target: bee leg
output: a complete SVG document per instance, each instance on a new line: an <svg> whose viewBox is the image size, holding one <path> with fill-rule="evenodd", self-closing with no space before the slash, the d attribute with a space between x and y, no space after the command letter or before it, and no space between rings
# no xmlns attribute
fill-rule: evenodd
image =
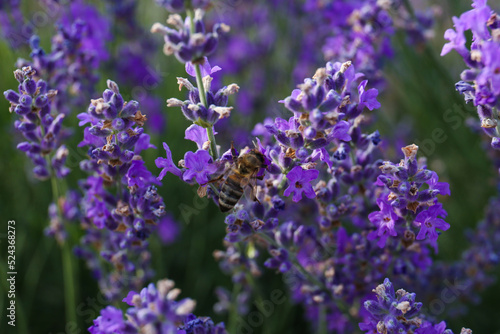
<svg viewBox="0 0 500 334"><path fill-rule="evenodd" d="M204 186L208 184L214 183L219 181L225 176L223 175L225 174L221 175L218 177L209 181L202 186Z"/></svg>
<svg viewBox="0 0 500 334"><path fill-rule="evenodd" d="M253 186L251 189L251 199L254 201L259 202L257 203L262 204L258 198L257 198L255 189Z"/></svg>
<svg viewBox="0 0 500 334"><path fill-rule="evenodd" d="M236 161L238 157L238 155L236 149L234 147L234 141L232 141L231 144L231 154L234 162L235 161Z"/></svg>
<svg viewBox="0 0 500 334"><path fill-rule="evenodd" d="M221 176L216 179L212 180L211 180L204 184L200 186L198 190L198 194L200 197L204 197L206 194L206 187L209 186L218 198L219 194L219 191L215 185L213 183L218 181L223 178Z"/></svg>

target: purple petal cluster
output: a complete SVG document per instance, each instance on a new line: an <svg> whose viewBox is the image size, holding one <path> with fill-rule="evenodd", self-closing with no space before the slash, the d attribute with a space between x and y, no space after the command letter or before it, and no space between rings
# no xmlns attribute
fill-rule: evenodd
<svg viewBox="0 0 500 334"><path fill-rule="evenodd" d="M100 316L94 320L94 325L89 328L89 332L93 334L135 334L147 332L156 333L170 333L189 334L193 333L206 334L225 334L226 331L223 323L215 325L211 319L207 317L196 317L191 313L196 304L192 299L186 298L179 300L176 299L182 291L174 287L174 282L170 280L159 280L156 285L152 283L142 289L139 294L131 290L123 301L130 306L124 314L121 310L109 305L101 311Z"/></svg>
<svg viewBox="0 0 500 334"><path fill-rule="evenodd" d="M211 127L221 119L229 117L233 108L228 106L228 97L238 92L239 86L234 83L223 87L214 92L211 89L211 83L213 70L209 64L206 59L201 71L207 74L204 78L204 83L206 94L206 99L208 107L203 104L200 99L199 91L188 79L182 78L177 78L178 83L180 88L185 87L188 89L188 100L182 101L175 98L171 98L167 100L167 107L180 107L183 114L186 118L196 124L205 128ZM187 68L189 74L193 74L192 68Z"/></svg>
<svg viewBox="0 0 500 334"><path fill-rule="evenodd" d="M229 31L229 27L223 23L219 23L213 26L212 32L207 32L203 20L203 11L197 8L192 21L188 16L184 21L179 14L171 14L166 23L173 27L171 28L163 25L159 23L155 23L151 29L152 33L159 33L164 36L165 44L163 50L166 55L175 55L178 60L183 63L191 62L194 64L203 64L205 58L214 52L218 43L219 35Z"/></svg>
<svg viewBox="0 0 500 334"><path fill-rule="evenodd" d="M364 307L368 314L364 322L359 324L359 328L366 333L399 333L440 334L450 334L454 333L450 329L446 329L446 324L444 321L437 324L427 321L421 312L422 303L414 301L416 297L415 293L410 293L402 289L395 291L393 285L390 280L386 278L383 284L378 285L373 291L376 295L376 299L371 299L364 302ZM468 329L462 329L462 333L467 333Z"/></svg>
<svg viewBox="0 0 500 334"><path fill-rule="evenodd" d="M315 150L318 157L329 164L331 158L320 149L334 142L340 147L342 142L349 142L352 138L350 132L354 119L360 115L365 107L371 110L381 107L376 98L378 94L376 89L365 90L367 83L366 79L359 84L355 84L363 75L355 72L351 63L327 63L326 68L320 68L312 79L307 79L283 101L286 108L295 114L287 121L280 118L276 119L273 125L264 125L272 133L281 145L290 147L298 153L301 148ZM344 157L340 153L339 158Z"/></svg>
<svg viewBox="0 0 500 334"><path fill-rule="evenodd" d="M320 171L314 170L303 170L301 166L296 166L287 174L287 178L289 182L289 186L284 192L284 196L288 197L293 193L293 201L298 202L301 200L303 195L309 198L313 198L317 196L310 182L318 177Z"/></svg>
<svg viewBox="0 0 500 334"><path fill-rule="evenodd" d="M53 176L63 178L69 173L69 169L64 165L69 152L63 142L68 135L62 127L65 115L53 111L52 107L55 102L55 98L58 92L49 88L45 81L38 78L37 73L33 68L28 66L14 71L14 76L19 83L18 91L8 90L4 92L4 96L10 103L10 113L15 112L20 118L15 121L15 127L27 140L18 144L18 149L24 152L30 158L34 165L33 172L36 178L43 180Z"/></svg>
<svg viewBox="0 0 500 334"><path fill-rule="evenodd" d="M442 182L438 182L438 177L436 173L427 169L423 162L419 162L416 157L418 148L415 144L401 148L406 158L397 164L386 161L380 168L383 174L377 177L377 185L384 186L385 191L381 193L377 202L381 211L371 213L368 218L377 227L377 231L371 232L369 239L378 239L378 246L383 247L389 237L399 237L407 248L414 242L409 240L403 241L403 239L410 239L423 240L427 240L437 250L438 229L445 231L451 226L439 217L446 217L447 213L438 201L437 195L450 195L449 184ZM417 235L415 228L420 228Z"/></svg>
<svg viewBox="0 0 500 334"><path fill-rule="evenodd" d="M124 290L141 287L152 275L149 265L150 256L147 240L165 212L165 205L156 188L160 183L148 170L139 154L144 150L153 147L149 142L149 136L144 133L143 126L147 118L140 112L138 102L134 101L125 102L116 83L108 79L108 89L104 91L103 97L92 101L86 113L79 113L80 125L87 125L84 132L84 139L79 146L88 146L90 159L81 162L81 168L91 175L79 184L84 194L81 202L83 219L87 232L81 241L82 245L77 250L77 254L85 259L98 280L103 291L110 300L116 299Z"/></svg>
<svg viewBox="0 0 500 334"><path fill-rule="evenodd" d="M482 129L492 139L491 144L492 148L500 151L500 136L498 120L498 110L500 106L500 61L498 55L500 51L500 39L497 34L500 27L500 16L490 8L485 0L474 0L472 6L474 8L457 17L453 17L454 28L446 31L444 37L448 42L443 47L441 54L443 56L453 50L460 54L468 68L461 73L461 80L456 85L456 89L464 96L466 103L471 102L476 106ZM472 34L472 42L468 46L466 35L469 30Z"/></svg>

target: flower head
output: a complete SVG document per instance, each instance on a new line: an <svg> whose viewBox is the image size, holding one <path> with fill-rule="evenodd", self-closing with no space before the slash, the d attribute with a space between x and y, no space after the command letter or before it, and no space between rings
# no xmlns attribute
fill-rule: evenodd
<svg viewBox="0 0 500 334"><path fill-rule="evenodd" d="M415 219L415 223L420 224L420 230L416 238L418 240L423 240L428 237L431 243L437 252L437 246L438 232L435 230L438 229L445 231L449 229L450 225L440 218L438 216L446 217L446 211L442 207L442 205L438 203L438 204L432 206L428 209L419 213Z"/></svg>
<svg viewBox="0 0 500 334"><path fill-rule="evenodd" d="M378 90L374 88L368 89L370 90L365 90L368 80L364 80L359 84L358 89L360 103L359 106L361 108L365 106L370 110L380 108L381 104L376 99L378 95Z"/></svg>
<svg viewBox="0 0 500 334"><path fill-rule="evenodd" d="M191 181L194 176L199 185L203 185L207 184L210 179L210 175L214 173L218 168L211 162L213 161L208 151L204 150L197 150L195 153L191 152L187 152L184 157L185 165L187 169L183 175L183 181Z"/></svg>
<svg viewBox="0 0 500 334"><path fill-rule="evenodd" d="M400 219L394 212L390 204L386 200L382 199L378 199L377 203L381 211L370 213L368 217L369 219L377 228L376 234L369 235L369 239L379 238L377 244L380 248L384 247L389 236L397 236L397 233L395 227L396 224Z"/></svg>
<svg viewBox="0 0 500 334"><path fill-rule="evenodd" d="M293 199L294 202L299 202L302 198L302 194L309 198L313 198L317 196L310 182L318 177L320 171L316 170L305 170L299 166L295 166L286 176L289 182L289 187L285 191L283 195L289 197L292 193L294 194Z"/></svg>
<svg viewBox="0 0 500 334"><path fill-rule="evenodd" d="M211 319L206 317L202 317L198 318L191 313L194 308L196 303L191 299L187 298L180 300L176 300L181 291L174 287L174 282L169 280L160 280L156 285L152 283L142 289L139 294L131 290L123 300L126 303L130 306L126 312L126 320L122 311L114 307L109 306L102 310L99 317L94 320L94 325L89 328L90 333L95 334L124 334L145 333L153 329L159 329L154 333L177 333L189 334L193 333L208 334L226 334L223 323L215 325Z"/></svg>
<svg viewBox="0 0 500 334"><path fill-rule="evenodd" d="M367 333L402 333L441 334L452 334L451 330L446 330L446 324L443 322L435 325L427 321L424 322L420 315L420 310L423 304L415 301L416 297L416 293L410 293L402 289L397 290L396 292L390 280L386 278L383 283L376 287L373 291L376 295L376 299L370 299L364 302L364 307L368 314L364 322L359 324L360 329Z"/></svg>

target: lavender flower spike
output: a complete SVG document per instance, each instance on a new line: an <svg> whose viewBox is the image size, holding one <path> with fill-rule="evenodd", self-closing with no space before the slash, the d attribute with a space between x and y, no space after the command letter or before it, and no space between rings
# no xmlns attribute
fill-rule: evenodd
<svg viewBox="0 0 500 334"><path fill-rule="evenodd" d="M388 334L405 333L428 334L454 334L451 330L446 328L445 321L435 324L425 319L425 317L420 311L422 303L415 301L416 295L400 289L395 292L392 283L387 277L383 283L376 287L373 291L376 295L376 299L365 300L364 307L368 313L363 322L359 324L359 328L366 333L381 333ZM462 333L472 333L469 329L462 329Z"/></svg>
<svg viewBox="0 0 500 334"><path fill-rule="evenodd" d="M180 300L176 300L181 291L174 287L174 282L170 280L160 280L156 285L152 283L138 293L131 290L123 301L127 303L130 307L125 314L120 310L112 306L109 306L102 310L99 317L94 320L94 325L89 328L90 334L111 334L168 333L189 334L193 333L202 334L227 334L223 323L215 325L211 319L206 317L202 317L198 318L191 313L196 304L192 299L187 298Z"/></svg>

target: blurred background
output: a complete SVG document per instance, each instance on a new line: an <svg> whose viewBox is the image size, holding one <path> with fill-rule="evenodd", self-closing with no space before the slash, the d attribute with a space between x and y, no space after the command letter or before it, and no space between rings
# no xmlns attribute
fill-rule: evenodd
<svg viewBox="0 0 500 334"><path fill-rule="evenodd" d="M379 130L389 157L400 159L400 147L413 143L421 147L421 154L426 155L430 168L437 171L441 179L450 183L452 195L444 200L451 229L441 237L437 259L456 261L467 244L463 231L473 228L482 219L488 199L496 194L496 172L484 149L481 134L467 125L467 117L475 117L475 111L466 105L453 87L465 65L455 52L440 58L444 31L452 26L451 17L470 9L470 0L429 2L412 1L416 7L435 6L434 36L428 40L427 47L417 47L408 44L403 34L398 32L391 37L395 56L381 68L387 85L379 99L383 107L376 111L377 123L373 126ZM74 258L77 268L77 305L81 323L76 331L65 327L62 283L61 254L57 243L44 235L51 196L50 183L38 181L32 177L31 162L15 147L22 139L12 127L16 116L8 112L9 103L0 98L0 248L1 264L0 333L10 333L11 328L6 325L6 241L6 220L16 219L17 311L17 325L15 329L18 333L84 333L106 304L98 292L97 286L82 261ZM168 277L182 290L181 297L191 297L197 301L196 314L210 316L217 322L227 321L227 317L214 312L213 305L218 301L214 292L219 285L232 290L231 278L222 272L211 254L221 248L225 233L224 216L213 203L197 202L195 190L169 174L164 180L160 192L177 227L177 234L165 242L153 237L151 242L156 279ZM261 90L252 92L248 99L258 96L260 105L242 99L229 103L235 106L233 126L247 127L237 142L241 144L251 144L250 124L262 123L266 117L286 117L286 111L277 101L287 97L299 82L294 74L299 50L308 46L293 44L296 39L285 14L265 12L261 15L270 16L275 37L271 43L266 44L266 52L250 60L249 67L263 69ZM146 150L145 160L153 173L159 174L153 159L164 154L161 143L167 140L176 161L182 158L181 153L195 148L193 143L184 139L184 130L189 124L177 108L167 109L165 100L170 97L184 98L184 92L179 92L175 77L186 76L183 66L173 57L166 57L162 52L161 38L155 35L152 39L156 52L150 54L148 60L158 76L157 83L148 86L145 92L161 101L151 110L141 109L149 118L148 130L157 149ZM475 333L500 333L500 309L498 305L500 287L498 283L483 291L481 304L471 307L466 317L444 319L455 332L459 332L461 326L472 328ZM287 302L280 306L255 333L301 333L309 331L300 307ZM12 74L17 58L29 58L30 48L25 44L13 50L6 39L0 39L0 91L17 88L17 83ZM87 153L76 146L82 140L82 129L77 126L76 114L86 110L84 105L64 121L74 132L67 145L71 149L68 164L72 171L68 179L68 188L77 188L77 181L85 177L78 167L78 163ZM97 92L102 92L107 78L117 81L126 100L144 93L135 86L118 81L116 70L119 53L112 51L110 59L102 64ZM152 0L140 0L137 9L138 25L147 31L154 22L164 22L168 14L156 6ZM283 289L283 278L268 269L257 283L263 296L268 296L273 289ZM54 32L53 20L36 27L43 49L50 50L50 39ZM244 91L248 73L226 73L224 69L215 76L225 83L238 82ZM27 19L45 8L41 2L32 0L21 1L21 10ZM249 20L245 25L233 26L230 35L253 35L261 22ZM112 21L111 30L113 38L107 42L110 51L128 37L116 31L117 22ZM227 56L223 40L211 62L219 66L217 60ZM209 16L211 20L223 17L226 12L215 9ZM102 1L88 1L104 12L107 8ZM320 50L308 50L319 55L316 67L323 66ZM224 5L236 9L242 2L234 1ZM309 77L314 74L314 68L302 69ZM451 122L443 115L447 113L456 117ZM186 207L192 215L186 216Z"/></svg>

